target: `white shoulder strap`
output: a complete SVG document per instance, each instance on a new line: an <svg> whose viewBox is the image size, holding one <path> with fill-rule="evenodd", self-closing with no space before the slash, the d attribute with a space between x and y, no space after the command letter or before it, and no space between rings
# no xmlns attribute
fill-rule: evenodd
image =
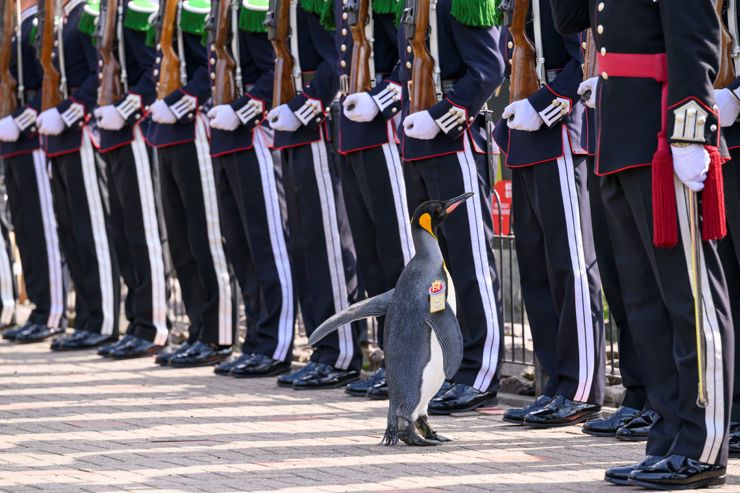
<svg viewBox="0 0 740 493"><path fill-rule="evenodd" d="M546 83L545 70L545 61L543 47L543 43L541 25L540 0L532 0L533 25L534 29L536 60L536 72L540 85L544 85Z"/></svg>
<svg viewBox="0 0 740 493"><path fill-rule="evenodd" d="M429 18L430 34L430 50L434 63L433 78L437 100L441 100L443 96L439 55L438 28L437 5L437 0L430 0L430 14Z"/></svg>
<svg viewBox="0 0 740 493"><path fill-rule="evenodd" d="M732 37L732 56L736 74L740 76L740 33L738 32L737 11L737 0L728 0L728 9L727 13L728 19L728 28Z"/></svg>
<svg viewBox="0 0 740 493"><path fill-rule="evenodd" d="M296 91L302 91L302 75L299 51L298 26L297 13L298 0L290 0L290 23L291 31L290 36L291 54L293 58L293 74L292 74Z"/></svg>

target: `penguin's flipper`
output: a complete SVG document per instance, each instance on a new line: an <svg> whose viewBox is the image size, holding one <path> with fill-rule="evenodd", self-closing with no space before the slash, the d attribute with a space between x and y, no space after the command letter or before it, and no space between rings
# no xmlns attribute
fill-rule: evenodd
<svg viewBox="0 0 740 493"><path fill-rule="evenodd" d="M314 345L329 334L342 326L355 321L372 317L376 317L385 315L389 304L393 297L395 289L391 289L383 294L361 301L332 316L322 323L311 335L308 341L309 345Z"/></svg>
<svg viewBox="0 0 740 493"><path fill-rule="evenodd" d="M456 316L448 302L444 311L427 314L426 319L427 324L434 330L442 350L444 361L444 374L447 379L451 379L457 372L462 362L463 354L463 340Z"/></svg>

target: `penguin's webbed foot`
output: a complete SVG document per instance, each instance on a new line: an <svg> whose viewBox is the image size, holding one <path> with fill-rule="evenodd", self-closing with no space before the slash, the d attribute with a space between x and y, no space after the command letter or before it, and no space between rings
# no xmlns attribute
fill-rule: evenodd
<svg viewBox="0 0 740 493"><path fill-rule="evenodd" d="M389 416L388 419L387 428L380 444L387 446L393 446L397 445L399 440L399 436L397 426L397 418L394 416Z"/></svg>
<svg viewBox="0 0 740 493"><path fill-rule="evenodd" d="M440 444L440 441L429 440L420 436L416 432L416 427L414 423L404 418L398 418L400 429L398 433L398 437L401 441L410 446L436 446Z"/></svg>
<svg viewBox="0 0 740 493"><path fill-rule="evenodd" d="M431 427L428 423L428 416L420 416L416 421L416 428L420 431L424 438L442 443L451 441L452 440L436 433Z"/></svg>

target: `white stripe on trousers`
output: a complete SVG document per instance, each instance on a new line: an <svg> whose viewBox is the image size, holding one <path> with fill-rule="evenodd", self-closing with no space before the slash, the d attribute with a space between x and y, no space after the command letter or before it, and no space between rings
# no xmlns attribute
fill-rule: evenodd
<svg viewBox="0 0 740 493"><path fill-rule="evenodd" d="M411 234L405 183L403 173L402 166L394 136L392 121L388 121L387 126L388 144L383 144L382 149L384 154L388 172L390 185L393 193L396 218L399 232L399 237L405 266L415 254L415 249Z"/></svg>
<svg viewBox="0 0 740 493"><path fill-rule="evenodd" d="M151 314L156 333L153 343L157 345L166 345L168 340L167 315L167 303L164 262L162 247L158 225L158 219L154 196L153 181L151 174L150 162L143 136L139 126L133 128L134 138L131 144L131 149L133 154L142 215L142 220L147 248L151 280Z"/></svg>
<svg viewBox="0 0 740 493"><path fill-rule="evenodd" d="M219 214L213 169L209 150L205 124L202 115L199 115L195 123L195 143L205 210L205 215L208 239L218 287L219 305L219 345L232 345L232 301L230 277L223 248L222 234L220 229Z"/></svg>
<svg viewBox="0 0 740 493"><path fill-rule="evenodd" d="M274 263L277 271L281 289L281 308L278 326L277 345L272 358L279 361L285 360L294 334L294 306L292 277L285 236L281 214L273 160L260 126L253 131L253 144L260 170L262 188L267 222L269 231Z"/></svg>
<svg viewBox="0 0 740 493"><path fill-rule="evenodd" d="M566 127L563 125L562 132L564 154L557 161L559 180L568 240L568 244L574 282L574 298L576 318L576 327L578 338L578 357L579 371L578 386L574 397L574 401L585 402L589 399L595 370L595 351L594 332L588 276L588 270L585 260L580 205L575 179L575 170Z"/></svg>
<svg viewBox="0 0 740 493"><path fill-rule="evenodd" d="M702 293L704 336L706 343L706 386L709 404L705 410L705 418L706 436L703 450L700 458L701 462L712 464L716 462L721 449L725 431L725 415L724 370L722 340L705 261L703 249L700 249L700 269ZM688 193L692 193L674 176L681 239L685 255L692 291L696 296L696 287L692 276L690 232L689 225L690 217L688 207ZM697 227L699 236L702 228Z"/></svg>
<svg viewBox="0 0 740 493"><path fill-rule="evenodd" d="M13 270L11 264L10 253L3 234L0 233L0 261L0 297L2 300L2 309L0 315L0 323L4 325L8 325L13 321L13 317L15 310L15 300L13 276Z"/></svg>
<svg viewBox="0 0 740 493"><path fill-rule="evenodd" d="M65 308L61 255L56 219L53 207L51 187L48 172L46 157L42 150L35 150L33 154L34 170L40 205L42 224L44 233L49 279L49 293L50 299L49 314L46 325L52 328L60 327Z"/></svg>
<svg viewBox="0 0 740 493"><path fill-rule="evenodd" d="M475 195L465 203L471 239L471 252L476 274L480 297L486 321L486 338L483 350L481 367L476 377L473 387L481 391L487 391L497 370L500 346L498 309L494 292L488 253L489 248L487 244L483 227L483 218L480 192L478 182L479 178L477 165L471 151L469 139L466 135L464 139L464 151L457 153L464 185L464 192L471 192Z"/></svg>
<svg viewBox="0 0 740 493"><path fill-rule="evenodd" d="M113 279L111 260L111 254L106 223L97 173L97 167L90 137L87 132L83 130L80 158L85 190L89 211L98 270L98 278L100 283L101 307L103 314L103 323L101 329L101 335L112 335L115 322L114 317L115 311L114 282L119 281ZM80 259L84 262L89 259Z"/></svg>
<svg viewBox="0 0 740 493"><path fill-rule="evenodd" d="M331 279L335 313L338 313L348 307L348 296L337 215L334 193L325 142L322 131L321 140L311 144L312 158L320 203L329 271ZM348 369L354 355L353 337L350 324L345 324L337 330L339 342L339 354L335 367L341 369Z"/></svg>

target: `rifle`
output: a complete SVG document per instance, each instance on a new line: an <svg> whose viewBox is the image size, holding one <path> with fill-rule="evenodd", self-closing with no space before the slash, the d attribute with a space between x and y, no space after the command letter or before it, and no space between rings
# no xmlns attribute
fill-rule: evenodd
<svg viewBox="0 0 740 493"><path fill-rule="evenodd" d="M53 61L53 52L56 39L55 26L56 3L62 0L39 0L38 9L38 31L40 34L40 52L39 61L43 72L42 85L42 98L41 107L42 111L57 106L62 102L63 98L61 87L61 76L59 71ZM60 52L64 49L60 44L59 50Z"/></svg>
<svg viewBox="0 0 740 493"><path fill-rule="evenodd" d="M268 38L271 42L275 53L275 73L273 89L273 108L286 103L296 96L296 85L293 76L295 62L288 44L288 38L290 34L291 0L270 0L269 7L265 22L268 30Z"/></svg>
<svg viewBox="0 0 740 493"><path fill-rule="evenodd" d="M118 13L118 0L105 0L101 2L98 26L96 34L98 51L102 63L100 67L99 78L98 98L97 102L98 106L107 106L122 98L121 66L114 55L114 45L117 33ZM122 38L119 43L123 42Z"/></svg>
<svg viewBox="0 0 740 493"><path fill-rule="evenodd" d="M15 33L16 13L16 9L15 0L2 0L2 7L0 10L3 16L0 27L0 118L11 114L17 109L17 84L16 80L11 73L10 67L12 47L12 39ZM17 42L21 42L19 36Z"/></svg>
<svg viewBox="0 0 740 493"><path fill-rule="evenodd" d="M163 99L170 94L180 88L182 83L180 72L180 58L174 49L173 44L178 15L179 0L163 0L160 4L160 9L157 17L158 35L158 44L160 48L161 56L161 62L159 68L159 78L156 86L158 99Z"/></svg>
<svg viewBox="0 0 740 493"><path fill-rule="evenodd" d="M371 80L372 76L370 66L370 61L372 53L372 48L367 37L366 26L369 22L369 6L370 0L349 0L344 7L344 11L349 15L347 19L353 41L353 45L348 93L351 94L361 92L368 92L371 88Z"/></svg>
<svg viewBox="0 0 740 493"><path fill-rule="evenodd" d="M214 69L216 75L212 90L213 106L231 103L235 99L236 89L234 76L236 64L227 47L229 43L229 37L232 30L232 11L231 0L212 0L209 26L210 36L209 46L212 46L215 53L215 65Z"/></svg>
<svg viewBox="0 0 740 493"><path fill-rule="evenodd" d="M586 46L584 52L584 63L582 68L584 81L590 78L597 76L598 72L597 52L596 50L595 39L592 30L588 29L586 32ZM592 94L590 90L588 90L582 95L581 99L584 103L590 99Z"/></svg>
<svg viewBox="0 0 740 493"><path fill-rule="evenodd" d="M536 53L533 44L527 35L526 30L527 16L530 9L530 0L503 0L500 7L507 19L506 24L512 36L514 46L511 59L510 88L509 103L529 97L539 89L539 82L536 67Z"/></svg>
<svg viewBox="0 0 740 493"><path fill-rule="evenodd" d="M725 88L735 80L735 67L733 53L733 39L725 23L723 14L724 0L716 0L715 7L720 19L721 27L720 58L720 64L717 76L714 85L715 88Z"/></svg>
<svg viewBox="0 0 740 493"><path fill-rule="evenodd" d="M409 83L410 112L412 113L426 110L437 103L436 92L434 81L434 72L435 62L427 46L427 37L430 27L430 0L415 0L412 7L408 7L404 10L403 21L406 31L406 37L412 49L413 55L413 61L411 79Z"/></svg>

